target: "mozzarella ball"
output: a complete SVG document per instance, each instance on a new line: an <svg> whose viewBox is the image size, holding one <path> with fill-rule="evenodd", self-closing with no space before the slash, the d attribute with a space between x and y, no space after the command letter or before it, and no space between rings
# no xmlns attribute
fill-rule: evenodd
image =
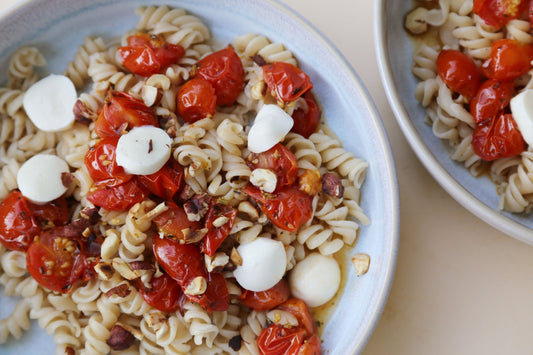
<svg viewBox="0 0 533 355"><path fill-rule="evenodd" d="M42 79L31 86L26 92L23 99L23 106L28 116L38 129L48 132L57 132L69 128L75 119L73 108L77 100L77 93L74 85L68 77L61 75L56 75L52 74Z"/></svg>
<svg viewBox="0 0 533 355"><path fill-rule="evenodd" d="M284 246L281 242L273 240L269 238L260 237L251 242L240 245L237 250L242 259L242 264L235 269L234 275L238 283L244 288L248 290L257 292L266 290L274 286L281 280L285 273L286 267L286 254Z"/></svg>
<svg viewBox="0 0 533 355"><path fill-rule="evenodd" d="M294 123L293 118L277 105L273 104L267 104L260 109L250 130L248 136L248 149L254 153L260 153L266 151L271 148L276 144L284 139L291 129Z"/></svg>
<svg viewBox="0 0 533 355"><path fill-rule="evenodd" d="M62 181L62 174L69 172L68 164L63 160L55 155L43 154L39 154L29 159L22 165L17 174L17 181L18 187L22 194L31 201L37 204L44 204L60 197L67 190Z"/></svg>
<svg viewBox="0 0 533 355"><path fill-rule="evenodd" d="M296 264L289 275L289 283L291 292L293 296L302 299L310 307L316 307L324 304L334 297L340 286L341 276L340 268L337 262L334 258L317 253L312 253Z"/></svg>
<svg viewBox="0 0 533 355"><path fill-rule="evenodd" d="M135 127L127 133L121 136L118 142L116 152L116 158L117 164L123 167L127 173L139 175L147 175L155 173L165 165L171 154L171 148L172 140L165 131L157 127L145 126Z"/></svg>

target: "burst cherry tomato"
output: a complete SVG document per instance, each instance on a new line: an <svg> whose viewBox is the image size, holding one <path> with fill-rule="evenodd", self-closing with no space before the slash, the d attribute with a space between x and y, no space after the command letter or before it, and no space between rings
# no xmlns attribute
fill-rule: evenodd
<svg viewBox="0 0 533 355"><path fill-rule="evenodd" d="M501 81L512 80L528 72L531 68L531 62L533 59L533 45L529 44L523 44L511 39L502 39L492 43L491 48L491 55L488 59L484 61L481 67L481 72L489 78L496 79Z"/></svg>
<svg viewBox="0 0 533 355"><path fill-rule="evenodd" d="M281 143L278 143L267 151L260 153L252 153L248 159L247 163L251 169L255 169L259 168L272 170L276 173L277 179L277 188L284 186L292 185L298 177L298 170L297 161L292 152Z"/></svg>
<svg viewBox="0 0 533 355"><path fill-rule="evenodd" d="M0 241L7 249L21 251L26 250L33 240L35 236L40 233L40 229L36 220L32 212L28 202L18 190L13 190L0 204Z"/></svg>
<svg viewBox="0 0 533 355"><path fill-rule="evenodd" d="M489 79L481 85L476 95L472 100L470 104L470 111L476 123L480 122L497 115L509 105L511 99L514 95L515 91L513 81L502 82L494 79Z"/></svg>
<svg viewBox="0 0 533 355"><path fill-rule="evenodd" d="M171 44L166 42L162 36L141 33L127 37L128 46L119 47L117 51L120 58L125 67L134 73L145 77L162 72L166 67L179 61L185 53L184 48L180 45Z"/></svg>
<svg viewBox="0 0 533 355"><path fill-rule="evenodd" d="M117 137L134 127L146 125L158 126L158 121L152 109L148 107L140 100L126 93L117 91L110 91L101 111L95 123L94 129L97 135L101 137Z"/></svg>
<svg viewBox="0 0 533 355"><path fill-rule="evenodd" d="M511 114L502 113L477 124L472 137L472 144L475 153L480 156L483 160L490 161L495 159L514 156L519 154L526 149L526 144L518 128L516 123Z"/></svg>
<svg viewBox="0 0 533 355"><path fill-rule="evenodd" d="M217 98L215 94L215 90L211 84L206 80L202 78L193 78L185 83L180 89L177 96L177 105L179 114L186 122L193 123L201 119L214 115L216 107Z"/></svg>
<svg viewBox="0 0 533 355"><path fill-rule="evenodd" d="M276 285L269 289L264 291L256 292L248 290L244 290L240 298L241 301L244 305L257 311L261 311L270 310L274 308L288 300L290 296L290 291L288 283L282 278Z"/></svg>
<svg viewBox="0 0 533 355"><path fill-rule="evenodd" d="M272 194L264 193L253 185L249 185L244 188L244 192L256 200L263 212L277 227L291 232L295 232L305 223L311 218L313 212L312 205L312 197L297 188L299 187L293 185L281 188Z"/></svg>
<svg viewBox="0 0 533 355"><path fill-rule="evenodd" d="M118 141L118 137L109 137L101 140L88 150L84 160L85 165L89 174L94 181L96 185L101 185L112 186L119 185L132 179L133 175L126 173L123 167L119 166L116 161L116 149Z"/></svg>
<svg viewBox="0 0 533 355"><path fill-rule="evenodd" d="M298 355L317 355L321 354L321 345L319 337L315 334L310 337L304 341L299 350Z"/></svg>
<svg viewBox="0 0 533 355"><path fill-rule="evenodd" d="M143 297L143 298L148 304L157 309L164 312L174 312L178 310L179 306L179 300L182 295L182 290L177 281L170 277L168 274L164 273L161 277L153 277L150 281L151 288L145 288L139 279L139 291Z"/></svg>
<svg viewBox="0 0 533 355"><path fill-rule="evenodd" d="M294 111L292 117L294 121L294 124L291 131L299 134L306 138L307 138L312 134L316 132L318 125L320 120L321 112L311 92L307 92L302 96L307 105L307 109L300 108Z"/></svg>
<svg viewBox="0 0 533 355"><path fill-rule="evenodd" d="M47 229L52 228L56 226L61 226L66 225L69 221L70 217L70 213L67 201L65 197L61 197L57 199L45 204L41 205L32 203L33 202L28 201L28 205L30 208L32 213L39 225L40 229Z"/></svg>
<svg viewBox="0 0 533 355"><path fill-rule="evenodd" d="M202 252L212 257L222 243L230 233L233 227L237 214L237 210L230 206L221 204L212 204L207 213L205 222L205 226L208 231L202 241ZM221 217L227 219L227 221L219 227L215 227L215 221Z"/></svg>
<svg viewBox="0 0 533 355"><path fill-rule="evenodd" d="M299 350L305 339L305 330L299 327L287 328L277 324L273 324L262 330L257 339L257 344L262 355L295 355L299 354Z"/></svg>
<svg viewBox="0 0 533 355"><path fill-rule="evenodd" d="M458 92L468 98L472 98L476 93L480 83L480 77L478 69L472 59L462 52L455 50L442 50L439 54L436 62L439 76L447 86L453 90Z"/></svg>
<svg viewBox="0 0 533 355"><path fill-rule="evenodd" d="M292 313L298 320L300 326L306 330L308 336L312 335L317 333L317 328L316 324L313 320L312 316L305 302L296 298L292 298L277 307L280 309Z"/></svg>
<svg viewBox="0 0 533 355"><path fill-rule="evenodd" d="M195 230L199 230L202 226L200 222L190 221L182 207L177 206L174 202L168 201L167 200L166 205L168 209L153 219L154 222L160 231L162 231L165 235L174 237L180 240L184 241L185 237L182 231L188 229Z"/></svg>
<svg viewBox="0 0 533 355"><path fill-rule="evenodd" d="M155 173L150 175L140 175L137 179L143 187L155 195L167 200L171 200L174 196L181 186L184 172L183 169L176 160L170 159L168 163Z"/></svg>
<svg viewBox="0 0 533 355"><path fill-rule="evenodd" d="M297 67L289 63L281 62L275 62L271 64L267 64L262 67L263 71L264 80L268 88L275 98L283 102L292 102L309 90L312 89L313 85L307 74Z"/></svg>
<svg viewBox="0 0 533 355"><path fill-rule="evenodd" d="M204 79L211 83L215 91L216 99L216 104L220 106L226 106L233 105L242 90L244 81L244 70L241 60L232 47L227 47L203 58L197 63L195 75Z"/></svg>
<svg viewBox="0 0 533 355"><path fill-rule="evenodd" d="M485 23L498 29L502 28L510 20L518 18L525 10L527 5L527 1L521 0L475 0L473 9L474 13L481 17L485 22Z"/></svg>
<svg viewBox="0 0 533 355"><path fill-rule="evenodd" d="M207 288L204 294L198 295L187 295L187 298L191 301L199 304L210 313L213 311L226 311L229 307L229 293L226 281L223 275L219 273L208 273Z"/></svg>
<svg viewBox="0 0 533 355"><path fill-rule="evenodd" d="M103 208L107 210L122 211L128 210L135 204L143 201L146 196L146 192L140 187L135 179L133 179L119 185L111 186L104 185L96 186L87 194L87 199L95 205Z"/></svg>

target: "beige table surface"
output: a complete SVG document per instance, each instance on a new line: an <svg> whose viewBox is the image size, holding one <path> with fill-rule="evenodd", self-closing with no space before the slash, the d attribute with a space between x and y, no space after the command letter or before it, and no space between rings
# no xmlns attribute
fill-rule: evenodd
<svg viewBox="0 0 533 355"><path fill-rule="evenodd" d="M401 210L401 238L396 272L390 295L382 316L363 353L367 355L399 354L533 354L533 247L519 242L490 227L460 206L429 175L413 153L396 122L385 95L379 74L375 55L372 23L374 0L330 0L326 1L282 0L306 18L334 43L353 66L368 89L379 111L387 131L395 158L400 190ZM13 4L16 0L0 0L0 11Z"/></svg>

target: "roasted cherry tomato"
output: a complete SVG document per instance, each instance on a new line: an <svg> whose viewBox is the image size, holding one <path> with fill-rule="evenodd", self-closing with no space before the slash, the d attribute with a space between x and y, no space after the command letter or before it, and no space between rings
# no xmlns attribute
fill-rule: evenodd
<svg viewBox="0 0 533 355"><path fill-rule="evenodd" d="M7 249L21 251L26 250L33 240L35 236L39 235L40 229L30 207L29 203L18 190L12 190L0 204L0 241Z"/></svg>
<svg viewBox="0 0 533 355"><path fill-rule="evenodd" d="M121 211L125 211L132 207L135 204L143 201L147 194L139 185L135 179L133 179L119 185L111 186L102 185L94 187L87 195L87 199L96 206L101 207L107 210Z"/></svg>
<svg viewBox="0 0 533 355"><path fill-rule="evenodd" d="M527 2L523 0L474 0L473 12L485 21L485 23L498 29L502 28L509 21L517 18L526 10Z"/></svg>
<svg viewBox="0 0 533 355"><path fill-rule="evenodd" d="M66 225L69 221L70 217L70 213L67 201L65 197L61 197L57 199L43 205L31 203L32 202L28 201L28 205L31 209L32 213L39 225L40 229L47 229L52 228L56 226L61 226Z"/></svg>
<svg viewBox="0 0 533 355"><path fill-rule="evenodd" d="M321 354L321 345L319 337L315 334L310 337L304 341L299 350L298 355L317 355Z"/></svg>
<svg viewBox="0 0 533 355"><path fill-rule="evenodd" d="M509 104L511 99L515 93L514 85L512 81L502 82L494 79L490 79L483 82L476 95L470 103L470 111L476 123L478 123L486 119L493 117L503 111Z"/></svg>
<svg viewBox="0 0 533 355"><path fill-rule="evenodd" d="M257 339L257 343L259 350L262 355L298 355L305 338L305 330L299 327L287 328L281 325L273 324L262 330Z"/></svg>
<svg viewBox="0 0 533 355"><path fill-rule="evenodd" d="M316 132L321 116L321 112L312 93L311 92L307 92L302 96L306 103L307 108L299 108L293 112L292 116L294 123L293 128L292 126L291 131L299 134L306 138L307 138L312 134Z"/></svg>
<svg viewBox="0 0 533 355"><path fill-rule="evenodd" d="M244 70L241 60L232 47L228 47L211 54L203 58L197 63L196 68L195 75L204 79L211 83L215 91L216 99L216 104L220 106L228 106L233 105L242 90L244 81Z"/></svg>
<svg viewBox="0 0 533 355"><path fill-rule="evenodd" d="M206 215L205 226L208 231L202 241L202 252L209 256L213 256L218 248L230 233L233 227L237 214L237 210L230 206L221 204L214 203L209 209ZM219 218L228 219L225 223L217 227L215 221L219 220Z"/></svg>
<svg viewBox="0 0 533 355"><path fill-rule="evenodd" d="M477 124L472 137L472 144L475 153L480 156L483 160L490 161L495 159L514 156L519 154L526 149L526 144L518 128L516 123L511 114L502 113Z"/></svg>
<svg viewBox="0 0 533 355"><path fill-rule="evenodd" d="M480 77L478 69L472 59L462 52L455 50L442 50L439 54L436 61L439 76L448 87L457 92L470 99L476 94L480 83Z"/></svg>
<svg viewBox="0 0 533 355"><path fill-rule="evenodd" d="M182 290L180 285L172 278L166 273L158 277L153 277L150 281L151 288L146 288L138 278L139 291L143 297L144 300L151 306L163 312L174 312L178 310L179 306L179 300L182 295Z"/></svg>
<svg viewBox="0 0 533 355"><path fill-rule="evenodd" d="M491 56L481 64L481 71L486 77L502 81L512 80L526 73L532 68L531 63L533 59L533 45L529 44L522 44L515 40L509 39L502 39L492 43L491 48Z"/></svg>
<svg viewBox="0 0 533 355"><path fill-rule="evenodd" d="M190 221L182 207L177 206L174 202L168 201L167 200L166 205L168 209L153 219L153 221L161 232L168 236L171 236L180 240L185 241L186 237L184 236L183 231L188 229L193 230L198 230L202 228L201 223L196 221Z"/></svg>
<svg viewBox="0 0 533 355"><path fill-rule="evenodd" d="M117 51L120 58L125 67L134 73L145 77L162 72L166 67L179 61L185 53L184 48L180 45L171 44L166 42L162 36L141 33L127 37L128 46L119 47Z"/></svg>
<svg viewBox="0 0 533 355"><path fill-rule="evenodd" d="M63 226L42 232L40 236L34 240L28 249L26 257L28 271L37 282L46 288L61 293L70 293L75 285L79 281L86 281L95 276L94 267L98 260L97 255L87 253L91 248L85 239L76 230L74 235L70 226Z"/></svg>
<svg viewBox="0 0 533 355"><path fill-rule="evenodd" d="M283 187L271 194L265 193L251 185L244 187L244 192L256 200L261 209L272 222L272 223L280 228L291 232L295 232L305 223L311 218L313 212L312 205L312 197L300 190L294 185Z"/></svg>
<svg viewBox="0 0 533 355"><path fill-rule="evenodd" d="M275 62L271 64L267 64L262 67L263 71L264 80L268 88L274 97L280 101L285 102L291 102L295 100L306 92L312 89L313 85L308 75L297 67L289 63L281 62Z"/></svg>
<svg viewBox="0 0 533 355"><path fill-rule="evenodd" d="M293 153L281 143L278 143L267 151L260 153L251 153L247 162L247 163L251 169L255 169L259 168L272 170L276 174L277 180L276 188L291 185L295 182L298 177L298 170L297 161Z"/></svg>
<svg viewBox="0 0 533 355"><path fill-rule="evenodd" d="M304 328L307 334L305 335L310 336L317 333L317 327L307 306L305 302L299 299L295 298L291 298L277 307L279 309L289 312L294 315L297 319L300 326Z"/></svg>
<svg viewBox="0 0 533 355"><path fill-rule="evenodd" d="M257 311L261 311L270 310L274 308L288 300L290 296L290 291L289 286L286 280L282 279L274 286L268 290L257 292L248 290L244 290L240 298L241 302L246 306Z"/></svg>
<svg viewBox="0 0 533 355"><path fill-rule="evenodd" d="M207 288L203 294L197 295L186 295L189 300L199 304L210 313L213 311L226 311L229 307L229 293L226 281L223 275L219 273L208 273Z"/></svg>
<svg viewBox="0 0 533 355"><path fill-rule="evenodd" d="M204 118L213 116L215 112L217 98L215 94L215 90L211 84L206 80L202 78L193 78L185 83L178 92L177 99L177 107L179 115L187 122L192 123Z"/></svg>
<svg viewBox="0 0 533 355"><path fill-rule="evenodd" d="M143 187L153 194L167 200L171 200L180 188L182 183L184 173L183 169L176 160L170 159L160 170L153 174L149 175L141 175L137 177L137 179Z"/></svg>
<svg viewBox="0 0 533 355"><path fill-rule="evenodd" d="M94 181L96 185L117 186L132 179L133 175L125 172L123 168L116 163L116 149L118 141L118 137L109 137L101 140L88 150L84 160L88 173Z"/></svg>
<svg viewBox="0 0 533 355"><path fill-rule="evenodd" d="M101 111L95 123L94 129L97 135L101 137L117 137L134 127L146 125L158 126L158 121L153 111L140 100L127 93L116 91L110 91Z"/></svg>

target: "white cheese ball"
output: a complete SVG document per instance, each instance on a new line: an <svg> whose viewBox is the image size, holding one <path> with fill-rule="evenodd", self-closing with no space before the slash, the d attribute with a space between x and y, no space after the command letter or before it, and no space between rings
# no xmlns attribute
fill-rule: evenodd
<svg viewBox="0 0 533 355"><path fill-rule="evenodd" d="M524 139L529 146L533 146L533 90L529 89L530 90L525 90L520 93L512 98L510 102L510 106L512 113L514 119Z"/></svg>
<svg viewBox="0 0 533 355"><path fill-rule="evenodd" d="M248 290L258 292L267 290L274 286L281 280L285 273L287 259L284 245L280 242L264 237L259 237L253 241L245 244L241 244L237 249L242 259L242 264L235 269L234 275L238 283L244 288Z"/></svg>
<svg viewBox="0 0 533 355"><path fill-rule="evenodd" d="M69 166L65 161L55 155L45 154L39 154L29 159L22 165L17 174L17 181L18 187L22 194L31 201L37 204L44 204L58 198L66 192L67 188L62 181L62 173L69 173Z"/></svg>
<svg viewBox="0 0 533 355"><path fill-rule="evenodd" d="M324 304L334 297L340 286L341 276L340 268L337 262L334 258L317 253L312 253L296 264L289 275L289 283L291 292L293 296L302 299L310 307L316 307Z"/></svg>
<svg viewBox="0 0 533 355"><path fill-rule="evenodd" d="M248 148L251 152L256 153L264 152L271 148L276 144L284 139L291 129L294 123L294 121L291 116L287 114L284 110L277 105L273 104L267 104L260 109L250 130L248 136Z"/></svg>

